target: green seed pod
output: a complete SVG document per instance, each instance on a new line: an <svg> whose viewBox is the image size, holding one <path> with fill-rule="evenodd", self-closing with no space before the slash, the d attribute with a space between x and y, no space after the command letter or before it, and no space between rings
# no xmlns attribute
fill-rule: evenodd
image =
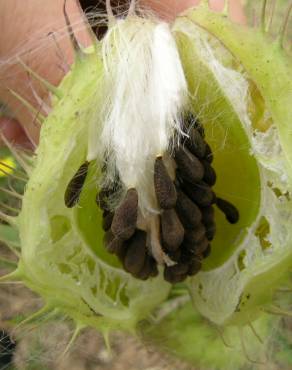
<svg viewBox="0 0 292 370"><path fill-rule="evenodd" d="M211 12L203 0L201 5L178 17L172 25L136 15L132 10L125 19L110 19L108 31L101 41L94 39L91 48L77 51L75 62L59 87L52 90L55 95L51 111L42 124L41 136L36 158L28 163L20 159L29 176L20 213L17 217L1 216L18 229L21 251L17 270L2 280L18 279L43 297L46 304L43 310L55 310L72 318L78 329L92 325L106 334L115 329L134 330L139 322L165 310L171 315L161 322L161 328L174 328L184 334L183 325L189 326L188 338L194 338L190 321L204 331L203 344L211 331L202 324L201 315L233 336L234 326L243 327L255 319L265 336L269 320L261 315L263 311L281 313L274 300L277 288L291 284L292 254L292 166L292 133L289 124L292 114L292 74L291 59L281 46L282 40L271 41L263 30L233 24L224 14ZM183 307L172 305L171 296L181 285ZM202 353L202 347L191 357L187 346L180 349L182 356L192 360ZM228 351L218 362L218 368L226 367L230 355ZM77 184L76 175L85 162L87 172ZM149 328L150 336L156 337L159 326ZM234 363L239 366L244 362L242 356L235 356ZM177 348L177 342L170 337L167 346ZM178 229L180 235L172 235L173 225ZM200 361L205 366L210 366L212 360ZM118 246L110 244L115 236ZM216 352L222 350L216 340ZM142 251L138 251L140 238ZM78 185L75 193L72 184Z"/></svg>
<svg viewBox="0 0 292 370"><path fill-rule="evenodd" d="M117 258L108 252L103 244L102 212L96 204L95 199L98 191L99 175L96 161L91 161L88 170L77 205L72 208L67 208L64 196L70 183L86 159L89 133L89 122L95 119L95 108L102 94L101 88L96 81L100 81L102 70L99 45L94 49L88 50L87 54L77 55L75 64L58 89L62 98L56 98L52 111L43 124L36 160L27 169L30 174L22 204L22 208L18 217L11 222L18 228L21 245L21 254L18 267L14 274L14 278L23 280L27 286L41 295L46 303L45 309L58 311L73 318L77 327L88 325L96 327L105 333L110 329L119 328L133 330L137 322L148 315L157 305L166 299L170 286L160 277L152 278L142 283L125 272Z"/></svg>
<svg viewBox="0 0 292 370"><path fill-rule="evenodd" d="M288 283L292 260L290 228L291 216L289 194L291 190L291 131L288 123L291 116L292 80L283 76L292 76L291 61L284 51L278 39L271 43L263 30L248 29L234 24L221 15L209 12L204 4L177 21L177 37L180 53L188 79L190 89L193 95L193 109L198 112L203 105L204 111L199 114L207 135L215 144L220 137L225 146L215 148L214 167L224 171L224 177L219 175L215 189L217 194L227 194L239 210L240 220L236 227L229 226L218 214L221 222L217 222L217 235L212 246L212 252L205 265L206 271L194 277L190 285L194 302L201 313L218 324L229 322L237 323L248 322L271 304L275 290L282 284ZM266 118L270 117L269 125L264 131L250 113L252 103L256 106L257 102L253 102L251 79L256 86L257 92L263 101ZM266 233L261 232L263 220L266 224ZM217 41L224 45L224 53ZM269 290L264 288L269 280ZM201 27L208 31L202 34ZM277 78L272 76L277 69ZM219 88L222 93L221 97L217 93ZM212 115L217 118L212 122ZM206 80L201 76L209 76ZM206 86L213 86L213 90ZM196 68L192 66L196 62Z"/></svg>

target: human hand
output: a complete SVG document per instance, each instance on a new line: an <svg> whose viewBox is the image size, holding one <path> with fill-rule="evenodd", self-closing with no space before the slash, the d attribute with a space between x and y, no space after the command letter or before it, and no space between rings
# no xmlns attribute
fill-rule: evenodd
<svg viewBox="0 0 292 370"><path fill-rule="evenodd" d="M0 101L8 107L14 118L0 117L0 130L7 140L17 145L30 146L37 146L40 128L35 118L36 114L31 112L12 95L9 90L15 91L31 104L37 112L45 112L46 103L49 97L47 91L26 72L20 63L15 63L18 57L33 70L53 85L58 85L74 59L74 55L68 35L63 10L64 0L52 0L45 5L39 0L26 0L24 7L22 0L0 0ZM188 8L197 5L200 0L141 0L141 5L150 8L156 12L163 18L170 21L179 13ZM66 5L66 9L73 27L73 31L82 45L90 45L90 38L86 30L84 16L75 0L69 0ZM244 23L244 14L239 0L230 0L230 12L233 19L240 23ZM224 0L210 0L210 6L215 10L221 10L224 5Z"/></svg>

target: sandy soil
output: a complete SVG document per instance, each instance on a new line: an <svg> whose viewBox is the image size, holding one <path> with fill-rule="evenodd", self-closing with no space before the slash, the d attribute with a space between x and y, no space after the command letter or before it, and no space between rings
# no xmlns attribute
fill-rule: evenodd
<svg viewBox="0 0 292 370"><path fill-rule="evenodd" d="M12 319L20 322L23 318L42 306L42 301L30 291L21 284L1 284L0 289L0 328L6 329L17 342L17 349L14 356L14 370L141 370L195 370L193 367L157 350L149 345L141 343L139 339L121 334L111 335L111 350L107 349L103 339L96 330L89 329L82 332L67 354L63 355L72 334L72 328L69 321L63 320L51 322L43 322L42 325L36 324L18 327L11 323ZM0 252L2 256L8 251L0 246ZM0 269L0 275L4 274L6 270Z"/></svg>

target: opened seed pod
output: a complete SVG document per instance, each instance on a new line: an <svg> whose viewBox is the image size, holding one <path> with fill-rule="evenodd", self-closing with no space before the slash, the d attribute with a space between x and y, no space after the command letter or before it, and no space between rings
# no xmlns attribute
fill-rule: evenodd
<svg viewBox="0 0 292 370"><path fill-rule="evenodd" d="M46 304L44 310L55 310L71 317L79 328L90 325L106 332L115 329L133 330L140 321L167 306L171 313L178 308L168 303L177 282L188 288L194 307L194 322L199 313L213 323L224 328L228 325L243 326L261 317L262 310L282 312L274 301L275 293L279 287L291 284L292 250L292 209L291 200L292 172L291 129L292 75L291 60L281 45L282 39L270 40L264 30L235 25L223 14L211 12L204 0L201 5L178 17L172 25L135 13L133 6L124 19L110 18L108 30L100 42L93 37L92 46L84 50L77 47L75 62L54 94L51 111L42 123L41 136L36 158L23 164L29 178L18 217L2 216L18 230L22 250L16 271L3 279L19 279L42 296ZM188 319L192 312L189 305L185 307ZM183 290L183 299L187 302L188 294Z"/></svg>

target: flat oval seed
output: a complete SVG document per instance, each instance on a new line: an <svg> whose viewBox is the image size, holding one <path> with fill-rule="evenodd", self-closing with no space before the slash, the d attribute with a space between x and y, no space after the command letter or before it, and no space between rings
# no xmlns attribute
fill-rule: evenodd
<svg viewBox="0 0 292 370"><path fill-rule="evenodd" d="M191 199L193 201L200 207L205 207L209 206L214 202L214 198L212 190L209 185L202 181L201 181L194 185L187 182L182 183L183 188L187 194Z"/></svg>
<svg viewBox="0 0 292 370"><path fill-rule="evenodd" d="M116 210L112 222L111 229L114 234L122 239L126 240L130 238L134 234L136 226L137 221L138 207L138 195L136 189L131 188L127 192L125 198L121 204Z"/></svg>
<svg viewBox="0 0 292 370"><path fill-rule="evenodd" d="M168 282L172 284L175 284L181 282L185 280L187 276L187 273L183 274L177 274L177 275L172 272L169 267L165 267L164 272L164 279Z"/></svg>
<svg viewBox="0 0 292 370"><path fill-rule="evenodd" d="M181 257L181 250L180 248L178 249L177 250L173 252L169 252L167 253L169 257L170 257L172 261L179 262L179 261Z"/></svg>
<svg viewBox="0 0 292 370"><path fill-rule="evenodd" d="M178 264L171 266L165 268L168 269L174 274L177 275L179 275L187 273L188 269L188 264L180 263L176 263Z"/></svg>
<svg viewBox="0 0 292 370"><path fill-rule="evenodd" d="M174 251L178 249L182 242L184 238L184 229L174 209L170 210L165 210L161 215L161 225L162 239L163 245L166 249L170 251Z"/></svg>
<svg viewBox="0 0 292 370"><path fill-rule="evenodd" d="M214 169L207 160L202 160L202 162L204 169L204 174L203 181L207 183L207 184L211 186L215 185L216 181L217 178L216 173Z"/></svg>
<svg viewBox="0 0 292 370"><path fill-rule="evenodd" d="M207 162L212 163L214 158L213 157L212 149L211 148L209 144L207 142L206 145L205 159Z"/></svg>
<svg viewBox="0 0 292 370"><path fill-rule="evenodd" d="M151 270L150 277L154 277L158 276L159 272L158 270L157 263L151 256L148 256L150 260Z"/></svg>
<svg viewBox="0 0 292 370"><path fill-rule="evenodd" d="M163 161L162 157L157 157L155 161L154 170L154 185L158 203L162 209L170 209L174 207L176 203L177 197L176 189L173 182L168 173Z"/></svg>
<svg viewBox="0 0 292 370"><path fill-rule="evenodd" d="M200 224L196 229L188 230L186 230L184 240L184 245L188 246L188 249L193 249L194 245L195 245L199 243L205 238L206 230L203 224Z"/></svg>
<svg viewBox="0 0 292 370"><path fill-rule="evenodd" d="M119 259L122 264L123 262L127 251L127 247L126 243L123 242L123 244L119 245L116 251L115 252L115 253Z"/></svg>
<svg viewBox="0 0 292 370"><path fill-rule="evenodd" d="M200 209L201 211L202 217L202 221L205 226L209 225L214 223L215 215L215 211L213 206L208 206L210 207L204 207Z"/></svg>
<svg viewBox="0 0 292 370"><path fill-rule="evenodd" d="M107 199L109 195L110 195L109 190L103 189L97 194L96 199L96 203L100 209L104 210L102 211L107 211Z"/></svg>
<svg viewBox="0 0 292 370"><path fill-rule="evenodd" d="M196 259L193 259L189 265L188 274L188 275L193 276L199 272L201 270L202 264L201 260L198 258L194 258Z"/></svg>
<svg viewBox="0 0 292 370"><path fill-rule="evenodd" d="M197 158L189 152L182 148L181 148L175 151L175 153L174 158L178 167L181 177L186 180L193 184L195 184L200 180L203 178L204 173L204 169L202 164L199 160L198 158Z"/></svg>
<svg viewBox="0 0 292 370"><path fill-rule="evenodd" d="M216 232L216 225L214 221L213 223L209 223L206 227L206 236L209 241L213 240L215 236Z"/></svg>
<svg viewBox="0 0 292 370"><path fill-rule="evenodd" d="M142 280L145 280L149 278L150 277L155 277L157 276L159 272L158 271L157 264L156 262L151 256L147 255L142 269L136 276L138 278Z"/></svg>
<svg viewBox="0 0 292 370"><path fill-rule="evenodd" d="M136 230L134 234L129 241L126 242L127 246L127 251L124 260L124 267L126 271L134 275L138 274L142 270L145 261L147 248L146 245L147 236L146 232L140 230Z"/></svg>
<svg viewBox="0 0 292 370"><path fill-rule="evenodd" d="M189 134L189 138L187 138L186 143L187 148L197 157L201 159L202 158L204 158L206 151L206 143L197 129L194 128L190 130Z"/></svg>
<svg viewBox="0 0 292 370"><path fill-rule="evenodd" d="M225 215L225 216L229 223L234 224L238 222L239 218L239 213L236 207L229 202L220 198L216 198L216 203L218 207Z"/></svg>
<svg viewBox="0 0 292 370"><path fill-rule="evenodd" d="M69 183L66 189L64 199L66 207L71 208L75 206L78 203L82 190L88 171L89 162L86 161L86 162L81 165L74 176Z"/></svg>
<svg viewBox="0 0 292 370"><path fill-rule="evenodd" d="M178 198L177 196L176 210L180 220L185 228L191 228L195 227L200 224L202 217L200 210L197 205L190 200L181 190L177 190Z"/></svg>
<svg viewBox="0 0 292 370"><path fill-rule="evenodd" d="M106 211L105 210L103 214L102 227L104 231L108 231L111 227L112 222L114 214L114 213Z"/></svg>
<svg viewBox="0 0 292 370"><path fill-rule="evenodd" d="M184 243L183 243L180 249L182 250L180 262L184 263L188 263L193 259L195 255L193 251L189 249L189 246Z"/></svg>
<svg viewBox="0 0 292 370"><path fill-rule="evenodd" d="M206 258L210 255L211 251L211 245L209 244L205 251L202 253L203 258Z"/></svg>
<svg viewBox="0 0 292 370"><path fill-rule="evenodd" d="M196 255L200 255L208 248L209 244L209 240L205 237L198 243L193 245L193 249Z"/></svg>
<svg viewBox="0 0 292 370"><path fill-rule="evenodd" d="M117 254L121 251L123 244L124 241L121 239L117 237L116 238L110 229L109 231L105 233L104 238L104 243L108 252Z"/></svg>

